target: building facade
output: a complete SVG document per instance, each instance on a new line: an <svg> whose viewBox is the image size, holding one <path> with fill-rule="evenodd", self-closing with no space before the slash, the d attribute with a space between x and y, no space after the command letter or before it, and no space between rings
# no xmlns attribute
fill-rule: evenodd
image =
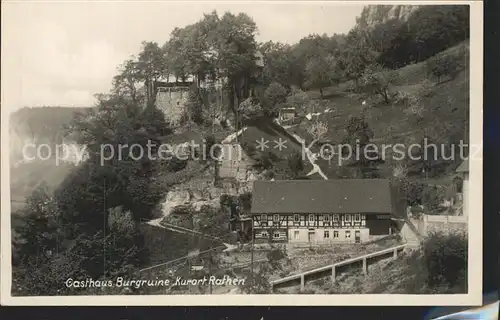
<svg viewBox="0 0 500 320"><path fill-rule="evenodd" d="M397 207L389 181L382 179L338 179L334 180L300 180L254 181L252 202L253 236L256 243L268 242L311 243L333 242L348 243L352 242L359 243L369 241L376 236L390 235L395 229L392 217L403 214L404 207Z"/></svg>

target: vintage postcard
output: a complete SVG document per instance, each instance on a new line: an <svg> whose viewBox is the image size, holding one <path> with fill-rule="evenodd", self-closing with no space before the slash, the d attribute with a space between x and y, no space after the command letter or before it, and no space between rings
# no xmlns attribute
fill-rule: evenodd
<svg viewBox="0 0 500 320"><path fill-rule="evenodd" d="M483 7L480 1L329 1L325 2L157 1L2 1L2 121L1 302L5 305L362 305L481 305L482 288L482 129Z"/></svg>

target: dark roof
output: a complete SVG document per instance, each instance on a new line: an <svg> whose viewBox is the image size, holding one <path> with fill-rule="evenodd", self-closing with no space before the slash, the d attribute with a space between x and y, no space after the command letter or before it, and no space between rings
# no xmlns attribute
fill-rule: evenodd
<svg viewBox="0 0 500 320"><path fill-rule="evenodd" d="M252 209L252 214L269 213L393 213L393 203L391 187L389 180L383 179L336 179L334 180L291 180L269 181L255 181L253 186Z"/></svg>
<svg viewBox="0 0 500 320"><path fill-rule="evenodd" d="M459 166L456 170L457 173L462 173L469 172L469 160L467 159L465 159Z"/></svg>

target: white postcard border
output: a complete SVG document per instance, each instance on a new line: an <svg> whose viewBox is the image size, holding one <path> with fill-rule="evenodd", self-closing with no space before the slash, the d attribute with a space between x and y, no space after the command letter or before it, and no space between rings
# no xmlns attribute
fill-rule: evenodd
<svg viewBox="0 0 500 320"><path fill-rule="evenodd" d="M468 273L468 293L452 295L372 294L350 294L306 295L302 294L266 295L150 295L76 296L32 297L15 297L11 295L12 270L11 265L10 177L9 152L9 115L7 110L1 108L1 179L1 267L0 296L2 305L22 305L43 306L78 305L157 306L231 305L306 306L376 306L380 305L419 306L446 306L455 305L478 306L482 304L482 180L483 74L483 3L479 1L323 1L322 5L357 3L402 5L449 4L470 4L470 144L482 147L478 156L470 160L470 213L479 212L473 218L469 214ZM6 80L2 68L2 79ZM2 42L2 52L4 46L9 45ZM2 101L5 94L2 89ZM306 1L310 4L317 1Z"/></svg>

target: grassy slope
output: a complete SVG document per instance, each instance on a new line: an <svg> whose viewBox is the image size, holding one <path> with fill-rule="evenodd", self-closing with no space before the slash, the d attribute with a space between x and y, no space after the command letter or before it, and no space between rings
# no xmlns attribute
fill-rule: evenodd
<svg viewBox="0 0 500 320"><path fill-rule="evenodd" d="M378 145L402 143L409 145L419 141L425 132L434 132L443 136L452 136L460 138L464 137L464 130L460 128L467 116L469 105L468 69L458 74L453 80L432 86L430 96L422 98L422 104L426 110L424 119L418 123L413 117L406 114L404 105L395 103L384 106L365 108L361 103L361 97L357 95L348 93L345 90L348 84L342 84L336 87L332 87L324 91L329 101L321 108L335 108L336 112L319 115L319 120L328 123L329 131L325 139L334 144L341 142L345 134L344 130L350 116L365 115L370 127L375 132L372 142ZM399 79L392 90L410 94L416 94L427 78L425 62L404 67L398 70ZM306 132L312 121L305 120L299 125L288 130L294 132L310 141L312 137ZM318 162L327 176L334 178L337 167L335 159L330 165L327 161ZM467 43L463 43L440 53L444 55L456 55ZM389 172L390 161L381 168ZM390 158L390 153L387 153L387 158ZM317 96L313 91L312 96ZM323 110L315 110L320 113ZM430 80L435 82L435 78Z"/></svg>

